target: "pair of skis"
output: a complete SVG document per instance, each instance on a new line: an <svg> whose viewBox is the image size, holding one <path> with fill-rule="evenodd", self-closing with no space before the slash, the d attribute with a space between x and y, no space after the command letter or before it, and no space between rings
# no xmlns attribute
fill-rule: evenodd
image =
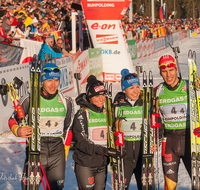
<svg viewBox="0 0 200 190"><path fill-rule="evenodd" d="M41 79L41 67L40 62L36 62L36 54L35 56L34 54L33 59L31 66L31 71L30 90L31 88L30 95L30 101L29 120L29 124L33 129L33 133L31 138L29 138L29 142L28 161L28 173L26 181L24 178L25 185L26 183L27 185L27 189L30 190L39 190L40 185L41 181L43 185L45 190L46 190L45 184L42 175L42 173L44 177L48 188L50 190L50 187L43 169L42 165L40 161L40 93L41 87L40 83ZM16 114L19 120L19 124L23 127L27 127L28 126L23 110L19 101L19 98L16 89L19 89L23 82L15 76L14 81L14 85L11 81L11 84L7 83L7 86L10 98L13 103Z"/></svg>
<svg viewBox="0 0 200 190"><path fill-rule="evenodd" d="M156 175L155 177L154 175L154 154L151 148L153 144L157 143L157 148L159 148L159 144L158 146L159 140L159 133L158 129L154 128L154 130L151 126L151 118L153 103L153 76L152 71L149 71L149 76L148 78L145 70L143 73L143 126L142 130L143 136L142 134L143 140L143 147L142 168L142 189L144 190L148 190L159 189L159 185L158 166L158 152L155 157L156 169ZM157 179L156 184L155 181L154 177L158 178Z"/></svg>
<svg viewBox="0 0 200 190"><path fill-rule="evenodd" d="M112 84L111 82L109 86L107 82L106 83L105 85L106 93L105 108L107 116L107 128L108 148L113 148L115 149L119 147L122 155L122 147L115 146L114 134L113 129L114 117L114 113L112 105ZM113 159L115 158L110 157L111 174L112 190L123 190L125 189L124 174L124 169L123 158ZM121 122L118 121L116 125L116 128L117 132L121 132Z"/></svg>
<svg viewBox="0 0 200 190"><path fill-rule="evenodd" d="M196 53L193 51L189 50L188 55L188 59L189 79L189 91L190 119L190 128L191 148L191 176L192 174L191 181L192 179L191 185L192 190L199 190L200 188L200 137L195 136L193 132L198 127L200 127L199 119L200 113L200 92L199 79L197 71L196 62Z"/></svg>

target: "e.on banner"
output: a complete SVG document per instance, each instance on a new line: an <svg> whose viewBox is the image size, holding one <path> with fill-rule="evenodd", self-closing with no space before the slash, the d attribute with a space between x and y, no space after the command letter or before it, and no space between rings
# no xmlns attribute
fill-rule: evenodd
<svg viewBox="0 0 200 190"><path fill-rule="evenodd" d="M126 68L133 72L133 68L131 58L125 36L121 22L122 17L126 11L131 1L129 0L82 0L82 4L84 11L85 17L87 21L93 43L95 48L102 48L103 75L103 80L108 81L120 81L120 73L122 69Z"/></svg>

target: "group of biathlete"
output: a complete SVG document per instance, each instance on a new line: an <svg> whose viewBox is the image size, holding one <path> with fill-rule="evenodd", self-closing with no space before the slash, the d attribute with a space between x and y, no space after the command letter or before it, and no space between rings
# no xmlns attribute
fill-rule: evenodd
<svg viewBox="0 0 200 190"><path fill-rule="evenodd" d="M65 162L67 158L72 138L76 145L76 148L73 154L73 159L75 162L74 170L76 177L79 190L101 190L105 189L107 177L107 169L109 162L109 157L115 158L120 157L124 159L124 169L125 189L128 190L132 175L134 172L138 190L142 190L142 184L141 171L142 165L142 137L143 97L139 79L135 73L130 73L128 69L121 70L121 88L114 98L114 110L115 118L119 117L123 110L123 117L128 117L130 126L125 121L122 121L122 131L124 134L124 144L122 152L107 146L107 128L105 106L105 96L106 90L104 84L91 74L87 79L86 92L79 95L76 99L76 103L80 108L75 115L72 99L58 91L61 71L58 66L52 63L47 63L42 68L41 80L42 84L40 102L41 100L41 121L40 125L41 135L41 162L51 189L56 190L64 188L65 174ZM160 58L158 66L161 75L164 81L157 86L154 90L154 95L158 102L157 106L162 119L160 129L160 139L162 139L162 163L166 190L172 190L176 188L178 179L178 170L181 157L189 175L191 176L190 128L189 115L188 85L186 81L178 77L178 69L174 58L170 55L165 55ZM18 122L19 120L14 111L8 122L11 130L15 136L29 138L33 132L31 126L21 128ZM29 108L29 94L20 99L23 111L28 118ZM24 178L21 182L22 190L27 188ZM28 160L26 159L24 165L24 173L27 173L27 164ZM130 132L131 123L135 121L135 128ZM177 116L183 119L176 120ZM174 99L179 101L170 101L170 99ZM153 151L157 151L154 145Z"/></svg>

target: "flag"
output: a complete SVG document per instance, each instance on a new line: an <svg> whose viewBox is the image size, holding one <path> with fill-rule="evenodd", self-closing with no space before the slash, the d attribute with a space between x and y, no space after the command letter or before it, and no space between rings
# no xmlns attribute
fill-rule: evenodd
<svg viewBox="0 0 200 190"><path fill-rule="evenodd" d="M57 41L57 40L61 35L61 31L57 31L53 32L54 34L55 41Z"/></svg>
<svg viewBox="0 0 200 190"><path fill-rule="evenodd" d="M172 11L169 16L169 19L176 15L177 11Z"/></svg>
<svg viewBox="0 0 200 190"><path fill-rule="evenodd" d="M164 2L163 6L161 6L159 10L159 14L160 20L163 20L165 17L165 4Z"/></svg>
<svg viewBox="0 0 200 190"><path fill-rule="evenodd" d="M144 13L144 8L142 4L140 5L140 9L139 12L140 10L143 15Z"/></svg>

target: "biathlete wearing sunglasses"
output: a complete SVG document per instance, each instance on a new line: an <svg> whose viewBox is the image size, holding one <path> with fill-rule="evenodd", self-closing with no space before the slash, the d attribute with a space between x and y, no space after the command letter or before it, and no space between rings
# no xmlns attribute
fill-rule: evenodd
<svg viewBox="0 0 200 190"><path fill-rule="evenodd" d="M160 74L165 82L161 83L155 90L155 95L158 101L159 110L162 116L162 123L164 127L164 136L162 146L162 164L164 173L165 185L165 190L172 190L176 188L178 179L178 170L181 157L189 175L191 176L191 164L190 141L190 125L189 106L188 101L189 103L188 94L189 94L188 87L188 83L177 76L178 70L174 58L170 55L165 55L160 58L159 63Z"/></svg>
<svg viewBox="0 0 200 190"><path fill-rule="evenodd" d="M41 116L40 117L41 144L41 149L40 153L41 157L41 162L45 172L51 189L61 189L64 187L65 173L65 162L67 158L68 153L72 138L72 131L71 127L74 115L73 103L70 97L67 96L58 91L59 84L61 71L54 63L48 63L42 67L41 78L42 86L41 90L40 103L41 107L40 112ZM32 128L30 126L22 128L18 125L19 119L17 118L15 113L13 113L8 122L10 128L14 135L18 137L22 137L26 138L31 136L32 132ZM29 111L29 94L27 94L21 98L20 102L25 115L28 117ZM27 176L28 169L26 164L28 160L27 154L24 166L24 176ZM26 183L25 179L22 179L21 184L23 190L26 189Z"/></svg>

